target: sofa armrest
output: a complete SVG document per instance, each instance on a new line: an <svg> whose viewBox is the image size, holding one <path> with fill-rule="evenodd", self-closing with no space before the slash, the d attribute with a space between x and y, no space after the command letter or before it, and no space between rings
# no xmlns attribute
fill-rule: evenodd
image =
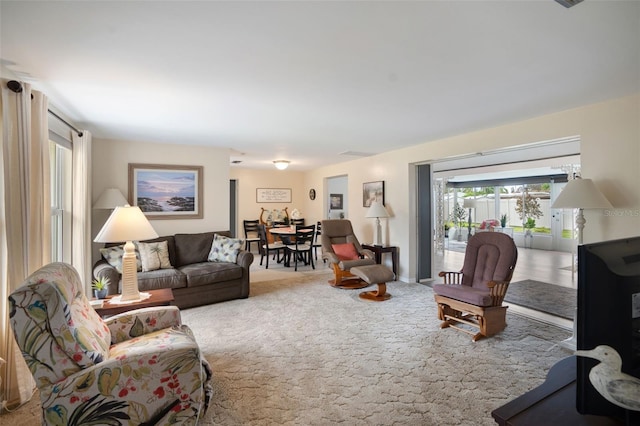
<svg viewBox="0 0 640 426"><path fill-rule="evenodd" d="M241 250L238 254L236 261L236 265L237 264L245 269L248 269L252 263L254 259L254 257L253 253L243 250Z"/></svg>
<svg viewBox="0 0 640 426"><path fill-rule="evenodd" d="M111 333L111 344L115 344L156 331L181 325L181 319L179 307L174 306L165 306L161 307L152 307L139 309L126 312L116 315L104 320Z"/></svg>
<svg viewBox="0 0 640 426"><path fill-rule="evenodd" d="M106 278L110 281L107 286L107 294L110 295L119 294L119 283L121 274L112 266L105 260L101 259L94 264L93 270L93 274L94 278Z"/></svg>

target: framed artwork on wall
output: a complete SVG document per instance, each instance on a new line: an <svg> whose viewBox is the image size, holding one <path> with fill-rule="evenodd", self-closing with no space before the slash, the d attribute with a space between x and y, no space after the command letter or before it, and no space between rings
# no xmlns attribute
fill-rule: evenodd
<svg viewBox="0 0 640 426"><path fill-rule="evenodd" d="M292 190L289 188L256 188L256 203L292 203Z"/></svg>
<svg viewBox="0 0 640 426"><path fill-rule="evenodd" d="M369 207L373 201L379 201L384 206L385 202L384 185L384 181L377 181L375 182L368 182L363 184L363 207Z"/></svg>
<svg viewBox="0 0 640 426"><path fill-rule="evenodd" d="M343 194L330 194L330 207L329 205L330 210L342 210L343 208Z"/></svg>
<svg viewBox="0 0 640 426"><path fill-rule="evenodd" d="M149 219L201 219L203 215L203 166L195 166L166 165L156 164L139 164L129 163L129 201L130 205L139 207Z"/></svg>

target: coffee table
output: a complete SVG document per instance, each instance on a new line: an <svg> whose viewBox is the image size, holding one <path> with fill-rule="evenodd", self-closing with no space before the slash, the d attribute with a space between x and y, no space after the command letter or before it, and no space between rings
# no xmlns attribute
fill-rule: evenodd
<svg viewBox="0 0 640 426"><path fill-rule="evenodd" d="M164 306L169 306L174 299L173 294L171 289L160 289L156 290L145 291L152 295L148 298L137 302L122 304L111 304L110 299L114 296L108 296L104 301L102 307L94 307L95 311L102 317L110 316L137 309L149 307Z"/></svg>

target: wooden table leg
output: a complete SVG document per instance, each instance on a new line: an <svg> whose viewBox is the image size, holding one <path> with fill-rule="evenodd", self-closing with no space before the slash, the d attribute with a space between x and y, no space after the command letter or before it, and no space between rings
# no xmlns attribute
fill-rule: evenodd
<svg viewBox="0 0 640 426"><path fill-rule="evenodd" d="M386 293L386 283L377 283L378 289L375 291L368 291L360 293L359 297L366 300L377 301L383 301L388 300L392 296L388 293Z"/></svg>

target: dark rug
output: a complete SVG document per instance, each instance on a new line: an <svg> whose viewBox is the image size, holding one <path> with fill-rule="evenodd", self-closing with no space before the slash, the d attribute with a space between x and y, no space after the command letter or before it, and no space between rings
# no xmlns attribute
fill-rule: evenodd
<svg viewBox="0 0 640 426"><path fill-rule="evenodd" d="M577 303L577 290L533 280L524 280L510 283L504 301L567 319L573 320Z"/></svg>

